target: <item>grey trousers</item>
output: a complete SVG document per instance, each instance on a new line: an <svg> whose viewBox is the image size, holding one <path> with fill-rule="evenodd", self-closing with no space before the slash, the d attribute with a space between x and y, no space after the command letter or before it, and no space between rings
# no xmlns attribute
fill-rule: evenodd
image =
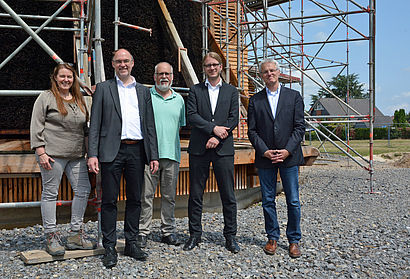
<svg viewBox="0 0 410 279"><path fill-rule="evenodd" d="M65 173L71 185L74 195L72 203L71 222L70 224L71 230L78 231L81 227L83 223L83 218L91 188L89 180L87 166L85 158L77 158L73 159L61 158L52 158L56 161L52 164L51 162L52 170L46 170L40 166L42 181L41 211L44 230L45 234L56 230L56 202L63 172Z"/></svg>
<svg viewBox="0 0 410 279"><path fill-rule="evenodd" d="M176 233L176 227L174 211L175 209L175 204L176 188L179 170L179 163L175 161L167 159L159 159L159 170L153 175L152 175L148 166L145 167L144 182L144 186L142 190L141 207L141 211L139 227L139 235L148 235L151 231L151 227L153 211L153 201L158 182L160 182L161 208L161 231L163 236L167 236Z"/></svg>

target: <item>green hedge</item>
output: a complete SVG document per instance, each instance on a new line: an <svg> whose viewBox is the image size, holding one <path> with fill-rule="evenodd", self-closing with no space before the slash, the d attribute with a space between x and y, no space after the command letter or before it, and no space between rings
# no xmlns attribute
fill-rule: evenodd
<svg viewBox="0 0 410 279"><path fill-rule="evenodd" d="M406 139L410 139L410 127L404 128L400 128L390 127L390 139L399 139L397 138ZM358 128L354 129L350 129L350 139L358 140L369 139L369 128ZM388 139L388 128L373 128L373 139ZM346 130L344 126L338 126L334 132L337 136L343 140L346 140ZM318 140L316 132L312 131L311 134L311 140ZM327 135L330 135L323 127L318 128ZM306 132L306 140L309 140L309 132ZM332 131L336 128L334 127L328 127L329 130ZM331 139L335 140L335 138L331 135Z"/></svg>

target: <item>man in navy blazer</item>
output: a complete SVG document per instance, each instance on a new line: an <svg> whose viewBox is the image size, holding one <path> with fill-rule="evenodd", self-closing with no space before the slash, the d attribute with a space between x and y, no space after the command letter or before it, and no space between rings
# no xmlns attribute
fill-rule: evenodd
<svg viewBox="0 0 410 279"><path fill-rule="evenodd" d="M101 210L101 223L105 253L102 263L109 269L117 264L116 240L117 202L120 186L120 180L123 173L126 181L126 202L124 226L124 232L126 243L124 254L139 260L147 259L147 254L136 245L137 236L139 231L139 221L141 209L141 191L143 186L145 164L150 164L151 171L155 173L158 168L158 147L150 92L147 88L135 81L131 74L134 63L132 55L126 49L117 49L112 59L112 65L115 70L116 78L97 84L93 99L89 136L88 165L90 170L95 173L99 173L99 162L101 166L102 199Z"/></svg>
<svg viewBox="0 0 410 279"><path fill-rule="evenodd" d="M203 62L204 71L207 77L205 81L195 85L190 90L187 105L187 114L188 122L192 127L188 151L189 155L190 189L188 207L189 227L190 237L184 246L183 250L192 250L201 240L202 228L201 221L203 198L204 191L209 174L210 163L212 162L213 169L217 182L223 207L224 221L225 225L223 234L226 240L226 248L233 253L238 253L240 249L235 238L237 231L237 207L234 192L234 155L233 136L232 132L238 124L239 114L239 107L238 92L236 88L222 81L220 74L222 70L222 61L219 55L214 52L210 52L204 57Z"/></svg>
<svg viewBox="0 0 410 279"><path fill-rule="evenodd" d="M265 221L265 228L268 240L264 248L265 253L270 254L275 253L280 234L275 202L277 174L279 170L286 198L288 213L288 220L286 233L289 244L289 256L298 258L301 254L298 244L301 238L300 221L300 209L298 175L298 166L304 162L301 146L301 142L305 133L304 118L304 106L302 97L298 92L280 85L279 80L280 71L278 62L272 59L266 59L259 64L259 71L266 86L263 90L251 97L248 109L248 136L255 150L255 165L258 170L262 194L262 204Z"/></svg>

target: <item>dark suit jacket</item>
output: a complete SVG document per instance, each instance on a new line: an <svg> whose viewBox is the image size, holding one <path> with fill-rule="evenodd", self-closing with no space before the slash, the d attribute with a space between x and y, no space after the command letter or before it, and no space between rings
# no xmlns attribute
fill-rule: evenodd
<svg viewBox="0 0 410 279"><path fill-rule="evenodd" d="M262 156L267 150L280 149L285 149L291 153L283 163L274 164L277 166L289 167L304 164L303 156L300 144L303 138L305 132L304 119L304 106L302 96L296 91L282 86L281 89L277 106L276 115L274 120L267 96L266 88L251 97L248 109L248 136L255 150L255 166L258 168L271 168L274 166L269 159Z"/></svg>
<svg viewBox="0 0 410 279"><path fill-rule="evenodd" d="M93 98L89 136L89 141L88 156L98 158L100 162L112 162L115 158L119 150L121 142L122 118L119 96L116 79L112 79L107 81L97 84ZM154 120L150 90L137 82L136 89L138 100L139 113L141 122L141 129L144 139L145 156L144 161L147 163L153 160L158 160L158 153L157 140Z"/></svg>
<svg viewBox="0 0 410 279"><path fill-rule="evenodd" d="M232 132L238 124L239 114L238 92L236 88L224 82L220 88L216 107L214 115L212 113L208 89L204 82L202 82L191 87L187 102L187 114L188 122L192 127L188 151L191 155L203 155L206 150L206 144L210 137L216 137L220 142L215 149L216 153L221 156L234 155L233 136ZM230 128L228 137L222 140L213 134L213 128L216 126L225 126Z"/></svg>

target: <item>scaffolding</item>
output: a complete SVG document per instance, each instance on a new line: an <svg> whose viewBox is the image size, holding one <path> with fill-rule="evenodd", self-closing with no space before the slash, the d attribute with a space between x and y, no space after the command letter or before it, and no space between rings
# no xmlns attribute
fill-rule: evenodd
<svg viewBox="0 0 410 279"><path fill-rule="evenodd" d="M249 97L265 87L258 73L258 64L262 59L273 58L280 63L281 70L280 81L299 90L305 98L306 78L333 96L346 108L346 116L312 116L305 112L305 121L317 134L319 139L331 142L344 154L368 172L370 176L370 193L373 193L373 129L375 104L375 0L368 0L368 6L359 3L365 0L333 0L323 4L317 0L226 0L222 1L190 0L202 4L202 21L203 55L211 50L221 54L225 67L223 75L226 82L233 84L239 89L241 101L241 119L237 131L237 138L246 138L246 108ZM73 32L76 65L83 90L91 95L92 76L95 83L105 81L101 32L101 0L73 0L61 1L62 5L50 16L26 15L18 15L4 0L0 0L0 5L7 13L0 13L0 17L9 17L14 19L18 25L0 25L0 28L24 29L30 36L0 64L0 70L5 65L31 41L35 40L48 55L58 64L64 61L37 35L43 30ZM320 70L336 68L339 75L345 72L349 75L349 42L368 41L369 103L369 115L362 115L349 104L349 91L345 101L333 94ZM324 123L347 123L368 122L370 127L369 160L364 157L327 128ZM327 37L323 40L307 41L305 31L308 25L331 20L335 22ZM346 59L338 61L332 58L326 58L322 55L327 46L334 44L346 44ZM184 76L187 84L197 83L196 75L192 75L192 67L186 54L187 50L176 42L183 70L188 71L191 78ZM118 0L115 0L115 17L113 22L115 33L115 49L118 49L118 27L123 26L150 33L151 29L121 22L118 13ZM368 16L368 36L348 21L350 15ZM36 96L42 91L36 90L4 90L0 89L0 96ZM40 202L2 203L1 208L29 207L38 206ZM72 28L47 27L51 21L68 21L74 23ZM73 4L73 17L62 17L58 16L69 4ZM166 18L165 5L163 0L158 1L170 30L174 29L171 18ZM97 175L97 196L91 202L98 207L101 196L100 179ZM306 5L311 5L321 9L322 13L306 15ZM39 26L29 26L23 21L27 19L46 20ZM311 46L318 46L311 54ZM173 34L175 43L179 37ZM70 201L58 201L59 205ZM339 32L344 25L345 32ZM331 118L346 119L335 121ZM99 228L99 240L102 232ZM178 88L184 92L188 89ZM335 37L342 34L342 38Z"/></svg>
<svg viewBox="0 0 410 279"><path fill-rule="evenodd" d="M316 132L323 145L321 138L332 143L345 155L351 159L361 167L369 172L370 178L370 193L373 193L373 127L375 112L375 0L358 1L350 0L327 1L309 0L219 0L210 1L205 0L196 2L202 2L203 26L203 45L204 53L211 50L225 55L225 80L238 87L243 98L247 98L263 88L263 83L258 74L258 65L261 60L267 58L272 58L280 62L281 72L280 81L300 90L302 97L305 97L305 91L306 79L331 95L345 108L346 115L340 116L312 116L305 112L305 123ZM330 89L322 72L331 68L337 69L337 76L344 74L349 75L349 44L361 41L368 41L368 61L362 62L368 64L369 86L369 114L362 115L349 104L349 88L345 101L338 97ZM369 123L370 131L369 151L370 155L368 160L349 145L349 133L346 143L323 124L330 123L344 123L348 125L359 122ZM332 26L325 38L318 40L307 40L306 29L313 24L327 24ZM336 62L334 57L326 58L325 50L331 45L345 45L346 58ZM349 22L349 16L368 17L368 35L357 26ZM313 7L320 11L313 14L306 14L307 6L309 12L314 11ZM246 113L241 113L241 120L246 119ZM232 75L236 75L236 80L229 79ZM247 128L239 128L245 132ZM331 120L334 118L346 120Z"/></svg>
<svg viewBox="0 0 410 279"><path fill-rule="evenodd" d="M281 68L280 81L299 90L304 98L307 80L334 96L346 109L346 116L337 116L338 119L345 118L344 123L368 122L370 127L370 159L364 158L349 145L349 141L344 142L325 126L334 117L312 116L306 112L305 122L317 133L318 137L335 144L340 151L370 173L370 192L373 192L373 127L375 108L375 0L340 0L323 3L315 0L189 0L202 4L203 55L210 50L216 51L222 56L225 66L224 79L235 86L241 91L241 121L236 133L239 139L246 137L246 113L247 100L250 96L263 88L263 83L258 74L258 64L261 60L269 57L279 61ZM61 1L61 6L51 16L25 15L17 15L4 0L0 0L0 6L7 12L0 17L12 17L19 25L0 26L0 28L22 28L29 34L28 38L0 64L0 70L7 63L33 38L56 63L64 62L38 35L43 30L72 32L75 40L75 56L77 68L83 89L90 94L92 75L95 83L105 81L105 76L101 41L101 0L74 0ZM349 42L368 41L369 103L369 115L362 115L349 104L349 91L346 100L339 99L329 88L321 71L332 68L338 70L338 75L345 72L349 75ZM306 30L309 25L324 23L333 26L324 40L307 40ZM115 0L115 17L113 23L115 31L115 48L118 48L118 27L123 26L150 33L151 29L121 22L118 13L118 0ZM326 59L324 52L329 45L346 45L346 58L338 61L333 57ZM0 90L0 96L34 96L39 94L40 90ZM350 22L348 16L368 17L368 35ZM73 28L47 27L51 21L69 21L73 23ZM69 4L73 5L73 17L62 17L58 16ZM27 18L46 21L39 26L28 26L23 20ZM178 50L182 58L186 57L186 50L178 45ZM321 11L314 14L307 14L306 10L312 11L312 6ZM337 144L330 137L334 138L341 143ZM160 7L165 1L158 0ZM187 88L179 88L185 92Z"/></svg>

